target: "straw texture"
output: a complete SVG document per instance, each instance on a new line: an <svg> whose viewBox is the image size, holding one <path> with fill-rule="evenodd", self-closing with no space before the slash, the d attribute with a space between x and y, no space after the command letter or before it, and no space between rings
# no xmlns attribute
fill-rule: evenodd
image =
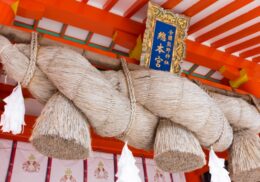
<svg viewBox="0 0 260 182"><path fill-rule="evenodd" d="M86 59L76 52L64 48L54 47L44 47L39 50L38 63L41 69L61 92L73 102L85 115L88 119L91 125L99 135L109 137L120 136L127 128L130 118L131 111L130 100L115 90L100 72L86 61ZM154 133L158 120L153 114L138 104L136 106L136 116L135 121L141 121L131 126L139 128L132 128L130 134L138 133L137 137L133 135L126 137L130 145L139 148L148 149L152 148L154 137ZM138 126L146 126L145 128L141 128Z"/></svg>
<svg viewBox="0 0 260 182"><path fill-rule="evenodd" d="M196 138L192 133L183 127L179 125L174 123L167 119L160 119L160 121L157 129L154 147L155 156L154 157L157 166L161 169L165 171L172 172L188 172L202 167L206 164L204 152L203 152L198 140Z"/></svg>
<svg viewBox="0 0 260 182"><path fill-rule="evenodd" d="M256 134L253 135L251 132L245 131L241 131L239 132L235 132L234 134L234 138L233 143L230 149L229 160L229 166L230 174L232 178L235 182L256 182L260 180L260 140L258 135Z"/></svg>
<svg viewBox="0 0 260 182"><path fill-rule="evenodd" d="M171 119L178 119L180 124L186 127L195 133L202 145L207 147L213 145L215 150L220 151L225 150L230 144L232 140L232 131L223 114L210 97L198 87L194 84L185 79L167 73L148 70L140 70L136 71L132 71L133 83L135 89L137 102L143 105L154 114L160 117L165 117ZM97 73L100 79L107 83L104 79L105 78L109 80L108 90L111 90L111 86L126 97L128 97L128 85L126 81L123 72L105 71L102 75ZM67 51L63 48L64 51L58 55L62 59L66 59L70 56L76 54L74 57L79 60L80 64L79 72L70 74L73 76L80 73L85 64L92 68L86 60L78 54L72 51ZM49 52L42 54L41 53L43 60L50 63L53 58L60 48L53 49L51 46L47 51L39 51L42 52ZM66 94L71 94L73 94L74 89L70 89L78 86L69 85L72 83L67 84L62 81L57 81L57 84L61 84L63 85L61 89L67 89ZM83 97L74 96L75 100L79 104L84 104L80 107L84 108L85 100L82 101ZM73 63L65 66L69 69L76 66L73 59ZM59 73L58 69L65 70L62 68L53 68L54 74ZM83 82L76 83L69 78L65 78L65 80L70 79L74 85L79 85ZM94 125L99 123L97 122L91 124L95 128L99 127ZM106 126L102 125L104 127L96 130L98 131L102 130L103 131ZM93 78L94 82L98 81L98 77ZM98 99L98 98L91 95L91 99ZM107 136L108 134L98 133L103 136ZM96 88L93 88L94 93L97 93ZM150 125L153 129L156 124ZM79 89L86 88L83 85ZM106 92L109 93L108 91L102 91L102 94ZM53 76L48 75L52 80ZM126 108L130 111L130 106ZM64 78L61 74L57 75ZM119 133L114 134L110 132L113 136ZM62 78L58 78L58 80L63 80ZM75 80L80 80L79 78L75 78ZM89 119L90 117L84 112ZM122 125L126 126L127 122ZM89 81L93 85L93 81ZM193 93L189 91L193 89ZM156 103L160 101L160 105ZM65 50L67 54L63 53ZM69 76L68 72L65 74ZM147 99L149 102L145 103ZM43 63L43 66L47 64ZM79 100L76 98L82 98ZM194 118L198 118L195 121ZM128 112L129 119L130 117Z"/></svg>
<svg viewBox="0 0 260 182"><path fill-rule="evenodd" d="M72 103L59 93L55 93L49 100L45 106L41 114L38 118L31 137L30 140L32 144L38 151L47 156L62 159L71 160L82 159L86 159L89 155L91 148L89 128L87 124L83 115L74 107Z"/></svg>
<svg viewBox="0 0 260 182"><path fill-rule="evenodd" d="M252 133L260 133L260 115L256 108L240 98L230 97L218 94L213 93L210 95L212 95L216 102L222 110L224 113L229 122L232 126L235 130L233 131L249 129Z"/></svg>
<svg viewBox="0 0 260 182"><path fill-rule="evenodd" d="M133 78L133 84L137 101L154 114L160 117L167 118L185 127L193 132L199 140L201 145L208 147L213 145L215 151L222 151L228 148L231 144L233 136L232 135L232 129L229 124L220 108L215 104L214 100L195 84L184 78L179 77L170 73L150 70L135 70L137 71L130 71ZM105 73L106 78L122 93L126 95L128 94L127 85L126 81L121 71L117 72L111 71Z"/></svg>

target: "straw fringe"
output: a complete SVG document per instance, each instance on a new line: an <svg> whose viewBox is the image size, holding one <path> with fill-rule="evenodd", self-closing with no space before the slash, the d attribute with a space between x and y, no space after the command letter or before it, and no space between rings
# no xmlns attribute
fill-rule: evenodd
<svg viewBox="0 0 260 182"><path fill-rule="evenodd" d="M73 105L73 104L62 95L58 93L52 96L47 103L44 108L41 114L38 118L31 137L30 140L33 146L40 152L47 156L56 158L69 160L82 159L86 159L91 151L91 147L90 138L89 128L86 121L84 117Z"/></svg>
<svg viewBox="0 0 260 182"><path fill-rule="evenodd" d="M160 121L157 130L154 147L155 156L154 157L156 164L158 167L165 171L172 172L188 172L203 167L206 163L205 159L205 155L199 143L199 142L193 134L185 128L166 119L160 119Z"/></svg>
<svg viewBox="0 0 260 182"><path fill-rule="evenodd" d="M260 140L258 135L245 130L245 131L234 132L234 140L229 152L229 166L230 174L232 178L235 182L256 182L260 180Z"/></svg>

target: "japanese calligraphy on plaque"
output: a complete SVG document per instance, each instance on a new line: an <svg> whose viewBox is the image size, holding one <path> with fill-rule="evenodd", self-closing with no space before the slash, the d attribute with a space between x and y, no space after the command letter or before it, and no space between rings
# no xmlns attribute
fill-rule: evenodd
<svg viewBox="0 0 260 182"><path fill-rule="evenodd" d="M187 31L189 24L189 19L184 16L175 14L169 10L165 10L159 6L149 3L148 8L148 15L145 32L144 36L142 49L141 64L146 66L152 69L164 71L169 71L173 73L179 73L181 69L180 68L180 61L184 58L185 54L185 43L184 41L187 35Z"/></svg>

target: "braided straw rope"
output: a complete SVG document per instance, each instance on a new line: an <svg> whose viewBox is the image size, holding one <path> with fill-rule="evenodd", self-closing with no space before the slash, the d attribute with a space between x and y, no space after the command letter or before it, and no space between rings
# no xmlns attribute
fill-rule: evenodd
<svg viewBox="0 0 260 182"><path fill-rule="evenodd" d="M133 84L130 71L129 70L125 59L122 58L121 61L122 66L127 82L128 91L130 100L131 109L130 122L129 122L127 127L123 133L116 137L119 138L125 138L130 132L131 128L135 121L136 113L136 100L134 90Z"/></svg>
<svg viewBox="0 0 260 182"><path fill-rule="evenodd" d="M29 84L31 80L32 79L35 72L36 66L37 57L38 49L38 36L37 32L32 32L31 47L30 51L30 56L28 68L24 77L21 83L23 85L21 86L27 87Z"/></svg>

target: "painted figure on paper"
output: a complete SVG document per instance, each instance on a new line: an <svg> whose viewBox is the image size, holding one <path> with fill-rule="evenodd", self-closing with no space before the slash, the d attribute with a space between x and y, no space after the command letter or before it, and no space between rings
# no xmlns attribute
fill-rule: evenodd
<svg viewBox="0 0 260 182"><path fill-rule="evenodd" d="M67 170L66 168L65 174L60 180L60 182L78 182L76 180L72 175L72 171L69 167Z"/></svg>
<svg viewBox="0 0 260 182"><path fill-rule="evenodd" d="M36 159L34 155L32 153L28 158L28 160L23 163L22 167L24 171L29 172L39 172L40 168L40 163L36 161Z"/></svg>
<svg viewBox="0 0 260 182"><path fill-rule="evenodd" d="M157 168L156 167L156 172L154 178L154 182L166 182L165 178L162 172Z"/></svg>
<svg viewBox="0 0 260 182"><path fill-rule="evenodd" d="M108 173L104 167L104 165L102 161L101 160L98 164L98 165L95 171L95 174L94 174L97 179L108 179Z"/></svg>

